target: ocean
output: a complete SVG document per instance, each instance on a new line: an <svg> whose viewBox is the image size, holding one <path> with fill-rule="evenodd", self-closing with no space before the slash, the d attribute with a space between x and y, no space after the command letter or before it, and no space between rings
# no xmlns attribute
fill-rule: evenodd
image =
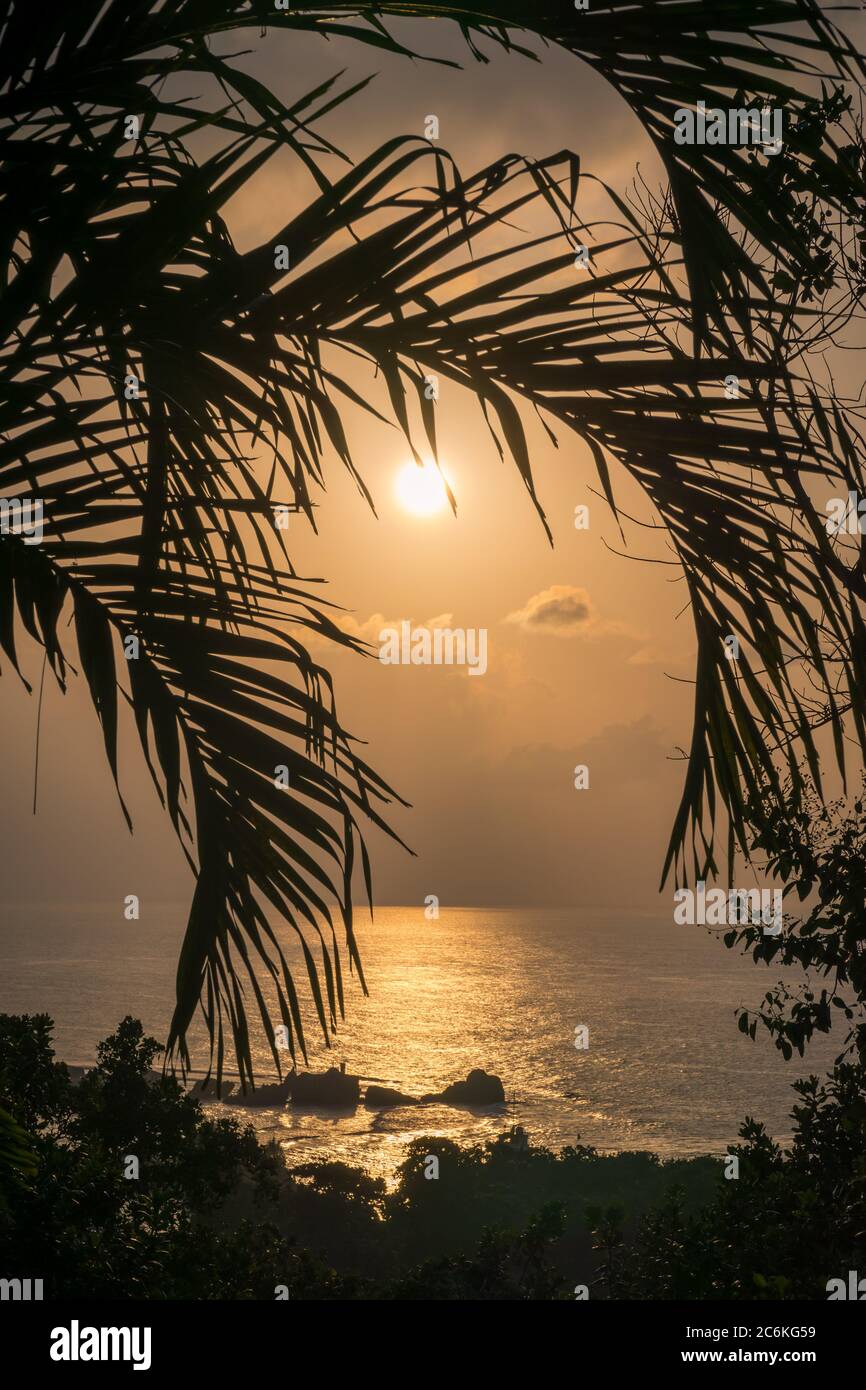
<svg viewBox="0 0 866 1390"><path fill-rule="evenodd" d="M427 921L420 907L379 909L358 931L370 994L365 999L355 977L347 981L345 1019L327 1050L308 1009L310 1064L316 1071L345 1061L348 1070L416 1094L438 1091L478 1066L503 1078L508 1105L481 1112L438 1105L340 1113L217 1106L219 1112L250 1119L262 1138L277 1138L291 1163L325 1157L363 1166L390 1179L410 1139L433 1134L472 1144L493 1138L514 1123L522 1123L533 1141L556 1149L576 1141L608 1150L652 1150L664 1157L724 1152L746 1115L761 1119L779 1141L790 1136L791 1082L799 1075L826 1070L841 1047L842 1033L816 1041L803 1059L785 1063L761 1031L754 1043L736 1030L735 1008L756 1005L780 973L725 950L717 931L655 918L565 910L442 908L438 921ZM101 904L5 906L0 927L0 1012L47 1012L54 1018L57 1057L82 1066L95 1061L96 1043L130 1012L161 1040L166 1033L185 904L148 904L147 921L126 922L120 909ZM262 1082L276 1080L268 1052L261 1047ZM588 1030L588 1048L576 1048L579 1028ZM193 1062L204 1066L207 1052L196 1045Z"/></svg>

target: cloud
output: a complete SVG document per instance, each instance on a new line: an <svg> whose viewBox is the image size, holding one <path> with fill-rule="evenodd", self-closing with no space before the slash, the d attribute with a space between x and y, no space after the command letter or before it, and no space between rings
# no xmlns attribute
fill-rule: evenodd
<svg viewBox="0 0 866 1390"><path fill-rule="evenodd" d="M529 598L522 608L508 615L504 621L523 627L528 630L541 630L567 636L585 631L594 617L594 612L588 592L584 589L565 585L554 585Z"/></svg>
<svg viewBox="0 0 866 1390"><path fill-rule="evenodd" d="M599 618L587 589L566 585L554 585L530 597L522 608L510 613L504 620L526 630L566 637L594 638L608 636L620 636L644 643L647 635L639 633L627 624Z"/></svg>

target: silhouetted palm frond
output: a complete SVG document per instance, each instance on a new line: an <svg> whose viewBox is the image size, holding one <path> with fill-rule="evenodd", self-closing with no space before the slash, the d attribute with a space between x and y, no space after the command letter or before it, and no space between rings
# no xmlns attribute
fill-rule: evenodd
<svg viewBox="0 0 866 1390"><path fill-rule="evenodd" d="M475 58L484 59L484 41L527 53L533 35L566 48L599 72L631 107L655 142L668 173L680 223L698 339L733 310L747 339L751 331L749 292L768 288L755 259L743 254L719 210L731 215L777 257L793 281L822 284L830 268L828 258L818 257L801 211L815 198L863 224L863 163L839 157L849 142L813 121L815 96L863 80L864 60L816 0L662 0L636 4L631 0L593 0L584 11L563 0L504 0L488 5L429 3L307 3L298 7L290 0L128 0L78 0L74 16L43 15L36 34L29 5L13 2L2 44L3 67L18 78L0 98L0 118L23 119L38 106L93 101L127 112L182 113L183 105L155 94L151 83L171 70L217 74L232 99L250 103L262 118L276 125L286 114L281 103L260 84L208 51L206 36L249 29L259 32L310 31L327 36L344 36L396 54L410 51L388 26L389 18L444 19L459 25ZM784 109L786 150L797 175L768 198L766 173L749 149L728 145L680 145L674 141L674 112L702 101L710 108L766 103ZM217 120L225 128L244 129L230 106ZM306 145L300 130L293 142L299 151Z"/></svg>
<svg viewBox="0 0 866 1390"><path fill-rule="evenodd" d="M328 673L309 653L310 637L351 643L287 557L274 508L312 512L326 452L333 451L364 487L342 420L346 403L395 422L420 452L419 425L435 455L435 415L423 386L432 373L475 394L502 451L510 453L541 516L519 401L586 440L615 513L611 464L623 464L644 487L685 575L699 643L693 746L669 861L692 840L698 863L711 859L716 794L739 830L745 796L799 740L818 771L798 674L803 661L839 735L846 690L862 744L866 735L856 692L864 657L859 574L829 543L809 481L847 478L856 467L857 444L828 395L792 368L804 336L817 335L845 255L837 237L834 265L816 279L812 257L831 211L853 198L854 156L811 203L813 222L777 239L775 220L808 200L812 165L794 148L771 175L765 162L736 151L689 153L695 167L676 173L671 213L648 227L609 189L610 218L588 225L580 215L581 167L568 150L539 162L508 155L465 179L438 148L397 137L334 179L322 171L339 153L316 132L316 119L356 90L328 81L289 107L207 48L206 35L266 19L399 48L372 11L358 24L340 18L358 6L310 6L291 14L228 3L110 3L49 10L36 28L17 4L0 36L0 62L10 78L0 96L0 225L6 280L0 311L0 491L42 499L48 535L40 546L8 533L0 545L0 646L15 663L15 611L63 683L67 613L116 775L119 685L131 708L151 771L198 880L179 966L170 1044L186 1063L188 1026L201 999L219 1076L229 1027L244 1082L253 1078L243 973L280 1067L264 971L292 1049L306 1055L300 1004L285 952L285 926L299 937L319 1021L326 1039L344 1007L335 915L343 920L350 963L360 971L352 924L352 883L357 855L371 885L360 825L382 825L392 793L360 758L336 716ZM646 85L679 36L696 84L728 81L703 31L691 38L684 6L639 7L658 36L641 62L626 62L629 14L617 4L593 17L591 58L628 94L651 129L660 108ZM253 250L238 254L222 215L226 204L279 148L290 148L316 176L319 196ZM164 96L163 81L188 72L212 79L227 102ZM393 13L451 13L473 32L511 42L510 31L451 6L392 6ZM830 149L839 112L796 97L820 150ZM727 225L693 180L719 157L714 179L740 226ZM764 25L802 14L823 34L811 4L762 6ZM724 16L743 37L759 34L753 7L728 5ZM712 264L696 283L695 255L713 225ZM724 636L740 632L746 649L736 667L725 660ZM195 161L191 150L200 133L219 136L217 151ZM774 179L775 205L756 210L754 191ZM823 50L836 65L850 60L828 29ZM366 369L383 384L381 410L360 380ZM752 48L766 73L794 67ZM834 311L847 314L858 289L845 285ZM793 287L784 303L771 288L780 273ZM729 401L722 384L733 374L743 395ZM574 265L580 245L592 248L586 272ZM140 135L129 138L126 117L139 113ZM721 51L729 77L736 42Z"/></svg>
<svg viewBox="0 0 866 1390"><path fill-rule="evenodd" d="M335 714L330 678L303 646L305 633L350 642L288 563L275 509L311 509L303 475L317 476L322 450L329 444L345 455L343 429L316 365L249 333L240 263L218 210L278 146L252 131L197 167L175 133L144 132L140 143L124 139L123 121L94 107L70 117L34 112L33 128L5 138L0 200L7 248L0 465L4 493L37 497L45 511L47 535L40 546L12 527L0 547L0 644L16 663L14 609L63 684L66 672L61 620L71 608L79 661L101 721L109 763L117 774L119 672L154 777L198 880L180 963L171 1043L181 1049L197 1002L202 996L220 1073L223 1060L223 1014L230 1020L242 1079L251 1079L252 1062L238 971L247 968L272 1047L275 1033L249 953L270 973L292 1054L306 1046L295 986L267 913L274 910L300 937L312 997L326 1038L343 1008L343 981L332 917L335 903L344 922L350 961L360 971L352 926L351 880L357 853L357 814L376 823L389 791L356 755ZM232 309L218 316L200 302L200 285L232 287ZM328 83L295 111L335 99ZM274 459L269 470L254 458L266 450ZM262 275L252 278L253 296L267 287Z"/></svg>

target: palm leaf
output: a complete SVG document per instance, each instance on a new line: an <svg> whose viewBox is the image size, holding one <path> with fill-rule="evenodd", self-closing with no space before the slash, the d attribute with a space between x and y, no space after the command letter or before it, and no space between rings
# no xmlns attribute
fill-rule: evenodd
<svg viewBox="0 0 866 1390"><path fill-rule="evenodd" d="M609 190L610 218L590 227L579 216L580 164L571 150L536 162L509 155L465 178L426 142L397 137L333 179L322 166L342 157L315 129L315 119L356 89L324 83L288 107L207 50L207 35L251 25L257 12L237 3L83 3L71 14L53 8L34 27L16 3L0 36L0 62L9 77L0 97L0 236L7 276L1 307L0 490L39 494L50 522L43 546L5 534L0 545L0 647L15 666L15 611L62 686L66 679L65 612L74 614L76 648L115 771L119 688L131 708L150 769L197 879L179 966L170 1047L186 1066L188 1029L201 1002L218 1079L230 1034L244 1084L254 1078L244 974L279 1069L273 1018L286 1025L292 1055L307 1055L299 998L285 949L296 935L315 1012L326 1040L344 1009L339 921L351 967L360 971L351 904L356 851L371 886L361 826L381 826L394 795L362 759L337 717L328 672L309 653L310 638L352 645L312 583L295 574L272 516L278 502L313 516L325 455L333 450L366 491L340 411L347 402L394 421L417 451L436 438L430 411L410 409L429 371L451 379L477 397L499 449L513 458L541 519L520 403L585 440L612 506L615 463L639 480L686 576L699 647L692 754L668 863L691 842L697 870L711 860L716 796L739 831L745 797L796 744L814 761L810 709L797 682L798 663L808 663L814 698L840 721L850 708L861 745L864 632L852 599L862 596L863 574L830 544L809 490L814 479L840 484L858 469L858 433L831 395L794 370L805 337L820 348L826 297L845 314L844 244L817 279L810 258L830 218L853 206L856 160L828 179L815 227L805 229L791 211L811 199L844 112L793 90L818 48L837 72L856 61L808 3L724 7L731 37L713 49L697 6L610 7L564 22L543 6L531 23L598 65L645 119L669 162L674 199L654 221ZM739 63L752 67L807 125L773 175L776 201L755 217L770 174L742 153L671 150L670 109L685 81L696 100L740 79ZM221 211L279 148L288 148L317 174L318 198L255 249L237 254ZM354 6L308 6L301 13L267 12L267 22L355 37L400 52L377 15ZM377 6L377 12L447 14L473 39L511 43L519 7L504 6L501 21L451 6ZM212 78L219 96L199 104L162 97L162 79L187 71ZM788 56L761 46L762 30L800 18L810 27ZM188 139L207 124L222 137L218 150L196 163ZM751 638L736 673L723 662L723 637L733 630ZM653 94L648 77L681 51L683 70ZM712 230L719 266L698 273L695 248ZM769 287L781 268L801 293L777 303ZM591 274L574 274L575 246L593 244ZM721 389L726 374L740 377L745 399L732 406ZM140 143L125 139L123 115L143 112ZM365 367L385 386L378 406L358 379ZM119 640L137 636L140 657L124 663ZM274 245L291 247L289 274L275 268ZM273 781L279 764L291 769L288 792Z"/></svg>

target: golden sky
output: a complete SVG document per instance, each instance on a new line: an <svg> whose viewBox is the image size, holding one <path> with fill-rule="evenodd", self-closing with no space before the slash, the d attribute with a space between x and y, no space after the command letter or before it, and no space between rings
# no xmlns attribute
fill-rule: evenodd
<svg viewBox="0 0 866 1390"><path fill-rule="evenodd" d="M488 631L488 670L478 679L457 668L387 666L342 652L316 651L334 671L341 720L367 743L367 758L414 806L393 820L418 857L373 836L375 896L383 903L419 903L432 892L445 904L572 904L657 912L658 878L684 768L674 752L689 740L693 639L676 570L623 559L618 529L601 499L588 450L563 429L557 451L534 421L529 426L537 488L556 542L551 549L513 464L500 461L474 400L446 387L437 406L441 454L459 509L414 517L398 497L396 481L410 454L401 434L348 411L353 450L377 505L377 519L334 458L317 514L318 534L293 517L289 545L298 574L327 577L327 595L348 610L347 627L375 641L380 627L407 619L417 625L450 614L449 625ZM344 68L347 81L377 73L374 81L323 128L355 158L396 134L422 134L427 114L439 116L441 140L465 173L510 150L538 157L570 147L585 167L625 192L638 166L650 185L661 181L658 162L637 121L600 78L569 54L542 49L539 63L489 48L490 64L475 64L451 26L407 22L396 27L409 43L462 60L462 71L392 57L350 42L268 34L243 63L288 100ZM87 694L75 680L66 698L47 684L43 720L38 818L31 818L36 703L6 669L0 692L6 736L4 833L0 853L8 901L104 901L133 892L162 899L188 897L190 878L130 736L123 741L122 783L137 826L134 839L125 830ZM264 240L300 207L313 189L306 172L280 156L230 208L229 222L241 250ZM648 507L623 475L613 478L621 504L648 519ZM39 653L23 645L26 673L38 688ZM576 764L589 766L590 789L573 789ZM589 504L590 529L575 530L574 509ZM641 533L631 532L634 555L646 554ZM231 52L256 39L226 43ZM587 186L590 208L600 196Z"/></svg>

